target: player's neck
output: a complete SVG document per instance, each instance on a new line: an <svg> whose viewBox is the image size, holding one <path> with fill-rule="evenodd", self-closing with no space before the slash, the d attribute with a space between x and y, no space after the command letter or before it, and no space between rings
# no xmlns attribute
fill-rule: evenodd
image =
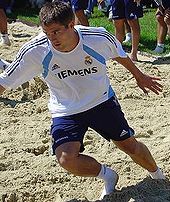
<svg viewBox="0 0 170 202"><path fill-rule="evenodd" d="M69 52L75 49L78 44L80 39L79 38L78 32L75 30L74 31L72 34L72 36L70 36L70 44L68 50L65 52Z"/></svg>

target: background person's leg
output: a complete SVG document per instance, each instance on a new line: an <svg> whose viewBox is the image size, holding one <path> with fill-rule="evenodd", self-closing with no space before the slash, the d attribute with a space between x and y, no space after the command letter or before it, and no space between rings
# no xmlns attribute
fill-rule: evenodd
<svg viewBox="0 0 170 202"><path fill-rule="evenodd" d="M164 51L164 46L166 45L164 45L167 33L167 26L164 20L164 16L160 14L158 14L156 15L157 23L157 45L155 49L154 50L155 53L163 53Z"/></svg>
<svg viewBox="0 0 170 202"><path fill-rule="evenodd" d="M85 15L84 10L77 10L79 11L75 11L75 24L80 24L85 26L89 26L88 17Z"/></svg>
<svg viewBox="0 0 170 202"><path fill-rule="evenodd" d="M132 38L131 31L131 29L126 19L124 25L125 23L125 33L126 31L125 37L125 41L124 39L123 43L131 42Z"/></svg>
<svg viewBox="0 0 170 202"><path fill-rule="evenodd" d="M115 35L118 40L122 43L124 39L125 35L125 30L124 23L125 19L116 19L118 20L113 20L115 27Z"/></svg>
<svg viewBox="0 0 170 202"><path fill-rule="evenodd" d="M128 22L131 28L132 38L132 47L130 57L133 61L137 61L138 60L137 55L138 48L140 37L140 27L138 19L134 19L132 20L128 20Z"/></svg>
<svg viewBox="0 0 170 202"><path fill-rule="evenodd" d="M88 5L88 0L71 0L72 8L75 14L75 24L80 24L85 26L89 26L88 17L86 16L84 11L87 9Z"/></svg>
<svg viewBox="0 0 170 202"><path fill-rule="evenodd" d="M4 9L0 8L0 26L1 40L0 44L3 45L10 45L10 41L8 36L7 25L7 19Z"/></svg>

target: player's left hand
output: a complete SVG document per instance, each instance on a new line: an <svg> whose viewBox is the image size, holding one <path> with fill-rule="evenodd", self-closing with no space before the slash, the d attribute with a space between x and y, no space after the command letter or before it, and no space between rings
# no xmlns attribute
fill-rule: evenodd
<svg viewBox="0 0 170 202"><path fill-rule="evenodd" d="M162 92L163 87L158 81L162 80L161 79L157 77L153 77L142 73L141 76L136 79L137 83L138 86L142 89L145 94L148 94L149 93L149 89L150 90L156 94L158 95L161 91Z"/></svg>

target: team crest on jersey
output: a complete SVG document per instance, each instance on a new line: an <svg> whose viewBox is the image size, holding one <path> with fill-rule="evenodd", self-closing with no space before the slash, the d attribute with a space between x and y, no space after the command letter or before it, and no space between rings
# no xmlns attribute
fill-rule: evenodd
<svg viewBox="0 0 170 202"><path fill-rule="evenodd" d="M56 69L60 68L60 66L56 64L55 63L52 67L52 71L54 71Z"/></svg>
<svg viewBox="0 0 170 202"><path fill-rule="evenodd" d="M86 56L85 59L85 64L89 66L90 65L91 65L93 61L90 56Z"/></svg>

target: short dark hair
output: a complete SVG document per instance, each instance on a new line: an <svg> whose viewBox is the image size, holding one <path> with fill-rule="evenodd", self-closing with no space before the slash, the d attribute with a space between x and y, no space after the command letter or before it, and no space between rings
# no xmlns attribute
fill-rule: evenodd
<svg viewBox="0 0 170 202"><path fill-rule="evenodd" d="M45 3L41 9L39 14L40 22L43 25L47 25L51 23L58 23L67 27L70 22L75 19L74 15L70 2L66 2L62 0L56 0L54 1Z"/></svg>

